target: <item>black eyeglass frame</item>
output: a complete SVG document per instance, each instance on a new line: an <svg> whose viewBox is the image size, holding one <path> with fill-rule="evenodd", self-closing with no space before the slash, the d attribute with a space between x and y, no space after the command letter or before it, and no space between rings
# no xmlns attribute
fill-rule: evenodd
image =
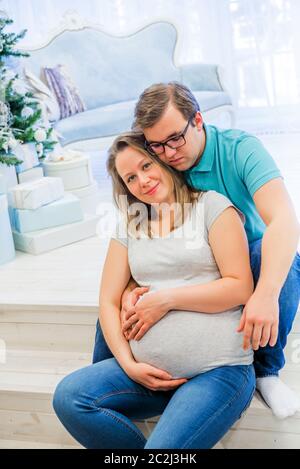
<svg viewBox="0 0 300 469"><path fill-rule="evenodd" d="M148 143L145 139L144 145L145 149L152 155L154 156L158 156L165 152L165 146L167 146L172 149L176 149L180 148L186 144L186 142L185 135L192 120L194 116L194 115L189 118L189 119L186 126L182 132L182 133L170 138L163 142L154 142ZM180 145L176 147L172 147L168 142L174 139L175 138L183 138L184 142ZM158 153L152 150L151 150L150 146L154 144L158 144L162 146L163 147L162 151Z"/></svg>

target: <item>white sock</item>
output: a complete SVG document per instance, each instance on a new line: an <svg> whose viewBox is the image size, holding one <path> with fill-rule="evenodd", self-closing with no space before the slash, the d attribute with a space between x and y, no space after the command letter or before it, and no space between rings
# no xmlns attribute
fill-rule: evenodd
<svg viewBox="0 0 300 469"><path fill-rule="evenodd" d="M276 376L267 376L269 377L257 378L256 381L256 387L269 407L270 407L274 415L278 418L283 419L287 417L295 414L300 408L300 401L296 393L292 390Z"/></svg>

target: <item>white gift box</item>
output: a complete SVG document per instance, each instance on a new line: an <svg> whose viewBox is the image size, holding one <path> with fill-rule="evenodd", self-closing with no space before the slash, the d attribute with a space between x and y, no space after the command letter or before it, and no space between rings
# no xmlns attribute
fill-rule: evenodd
<svg viewBox="0 0 300 469"><path fill-rule="evenodd" d="M46 161L41 164L43 164L44 172L45 176L56 177L60 177L62 178L65 190L71 190L81 188L92 184L93 180L90 161L89 156L81 154L80 156L77 156L68 160L54 161Z"/></svg>
<svg viewBox="0 0 300 469"><path fill-rule="evenodd" d="M81 207L84 213L96 214L97 208L101 201L101 194L97 183L94 179L91 185L79 189L75 189L69 192L75 195L80 199Z"/></svg>
<svg viewBox="0 0 300 469"><path fill-rule="evenodd" d="M22 144L19 144L13 151L16 157L20 160L22 160L22 164L16 165L16 172L19 173L32 168L39 165L39 160L38 155L36 149L35 143L26 143Z"/></svg>
<svg viewBox="0 0 300 469"><path fill-rule="evenodd" d="M18 184L15 166L13 165L9 166L3 163L0 163L0 192L6 193L11 187L13 187Z"/></svg>
<svg viewBox="0 0 300 469"><path fill-rule="evenodd" d="M39 179L44 176L42 165L39 165L39 166L32 168L17 174L17 176L19 184L33 180L38 179Z"/></svg>
<svg viewBox="0 0 300 469"><path fill-rule="evenodd" d="M12 231L16 249L35 255L43 253L78 241L95 235L97 224L99 220L99 216L90 215L86 215L83 220L78 222L64 225L58 227L41 230L28 233L19 233L16 231Z"/></svg>
<svg viewBox="0 0 300 469"><path fill-rule="evenodd" d="M0 174L0 194L2 194L6 193L6 185L5 181L4 176L3 174Z"/></svg>
<svg viewBox="0 0 300 469"><path fill-rule="evenodd" d="M15 208L24 209L35 209L59 199L64 196L64 189L62 181L60 178L44 177L43 178L20 184L11 189L9 193L9 204Z"/></svg>
<svg viewBox="0 0 300 469"><path fill-rule="evenodd" d="M0 265L10 261L15 257L15 250L12 233L9 217L8 210L7 196L3 194L0 197Z"/></svg>

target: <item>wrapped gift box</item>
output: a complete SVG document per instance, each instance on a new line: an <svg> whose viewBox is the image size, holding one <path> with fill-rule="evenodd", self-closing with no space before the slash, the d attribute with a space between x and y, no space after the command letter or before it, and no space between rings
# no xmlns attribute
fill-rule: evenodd
<svg viewBox="0 0 300 469"><path fill-rule="evenodd" d="M33 180L42 178L44 175L43 169L41 163L40 165L22 172L17 174L17 176L19 184Z"/></svg>
<svg viewBox="0 0 300 469"><path fill-rule="evenodd" d="M95 235L97 224L99 220L99 216L89 215L85 215L84 219L78 222L57 227L28 233L19 233L13 229L13 235L16 249L36 255L64 246Z"/></svg>
<svg viewBox="0 0 300 469"><path fill-rule="evenodd" d="M27 170L39 165L39 160L38 155L36 149L35 143L26 143L22 144L19 144L13 151L16 157L20 160L22 160L22 164L16 165L16 173L20 173Z"/></svg>
<svg viewBox="0 0 300 469"><path fill-rule="evenodd" d="M10 261L15 257L15 250L12 233L8 211L8 206L7 197L5 194L1 194L0 197L0 265Z"/></svg>
<svg viewBox="0 0 300 469"><path fill-rule="evenodd" d="M96 214L98 204L101 202L101 194L97 183L94 179L90 185L79 189L75 189L69 192L77 196L80 200L81 206L84 213L91 213Z"/></svg>
<svg viewBox="0 0 300 469"><path fill-rule="evenodd" d="M15 166L14 165L8 166L6 164L0 163L0 192L6 193L11 187L13 187L18 184Z"/></svg>
<svg viewBox="0 0 300 469"><path fill-rule="evenodd" d="M6 193L6 185L5 181L4 176L3 174L0 174L0 194L2 194Z"/></svg>
<svg viewBox="0 0 300 469"><path fill-rule="evenodd" d="M67 193L63 198L34 210L22 209L17 209L10 207L10 212L11 224L14 230L23 233L40 230L52 227L76 222L83 219L83 213L79 199L75 196L73 194Z"/></svg>
<svg viewBox="0 0 300 469"><path fill-rule="evenodd" d="M80 156L77 156L68 160L54 161L46 161L41 164L43 164L44 172L45 176L56 177L60 177L62 178L65 190L72 190L88 186L93 183L93 178L91 170L90 158L86 155L80 154Z"/></svg>
<svg viewBox="0 0 300 469"><path fill-rule="evenodd" d="M9 193L9 203L12 207L22 209L35 209L59 199L64 196L64 189L62 181L60 178L44 177L43 178L20 184L11 189Z"/></svg>

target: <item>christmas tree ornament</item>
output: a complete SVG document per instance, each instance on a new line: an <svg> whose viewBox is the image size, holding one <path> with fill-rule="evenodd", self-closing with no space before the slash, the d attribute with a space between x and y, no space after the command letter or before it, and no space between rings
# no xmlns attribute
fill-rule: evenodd
<svg viewBox="0 0 300 469"><path fill-rule="evenodd" d="M12 150L16 148L17 147L19 143L14 137L10 137L8 141L8 145L10 149L11 148Z"/></svg>
<svg viewBox="0 0 300 469"><path fill-rule="evenodd" d="M29 106L25 106L21 112L21 116L24 118L26 118L30 117L34 114L34 110L30 107Z"/></svg>
<svg viewBox="0 0 300 469"><path fill-rule="evenodd" d="M34 132L34 137L37 142L42 142L47 139L46 131L43 129L39 129Z"/></svg>

